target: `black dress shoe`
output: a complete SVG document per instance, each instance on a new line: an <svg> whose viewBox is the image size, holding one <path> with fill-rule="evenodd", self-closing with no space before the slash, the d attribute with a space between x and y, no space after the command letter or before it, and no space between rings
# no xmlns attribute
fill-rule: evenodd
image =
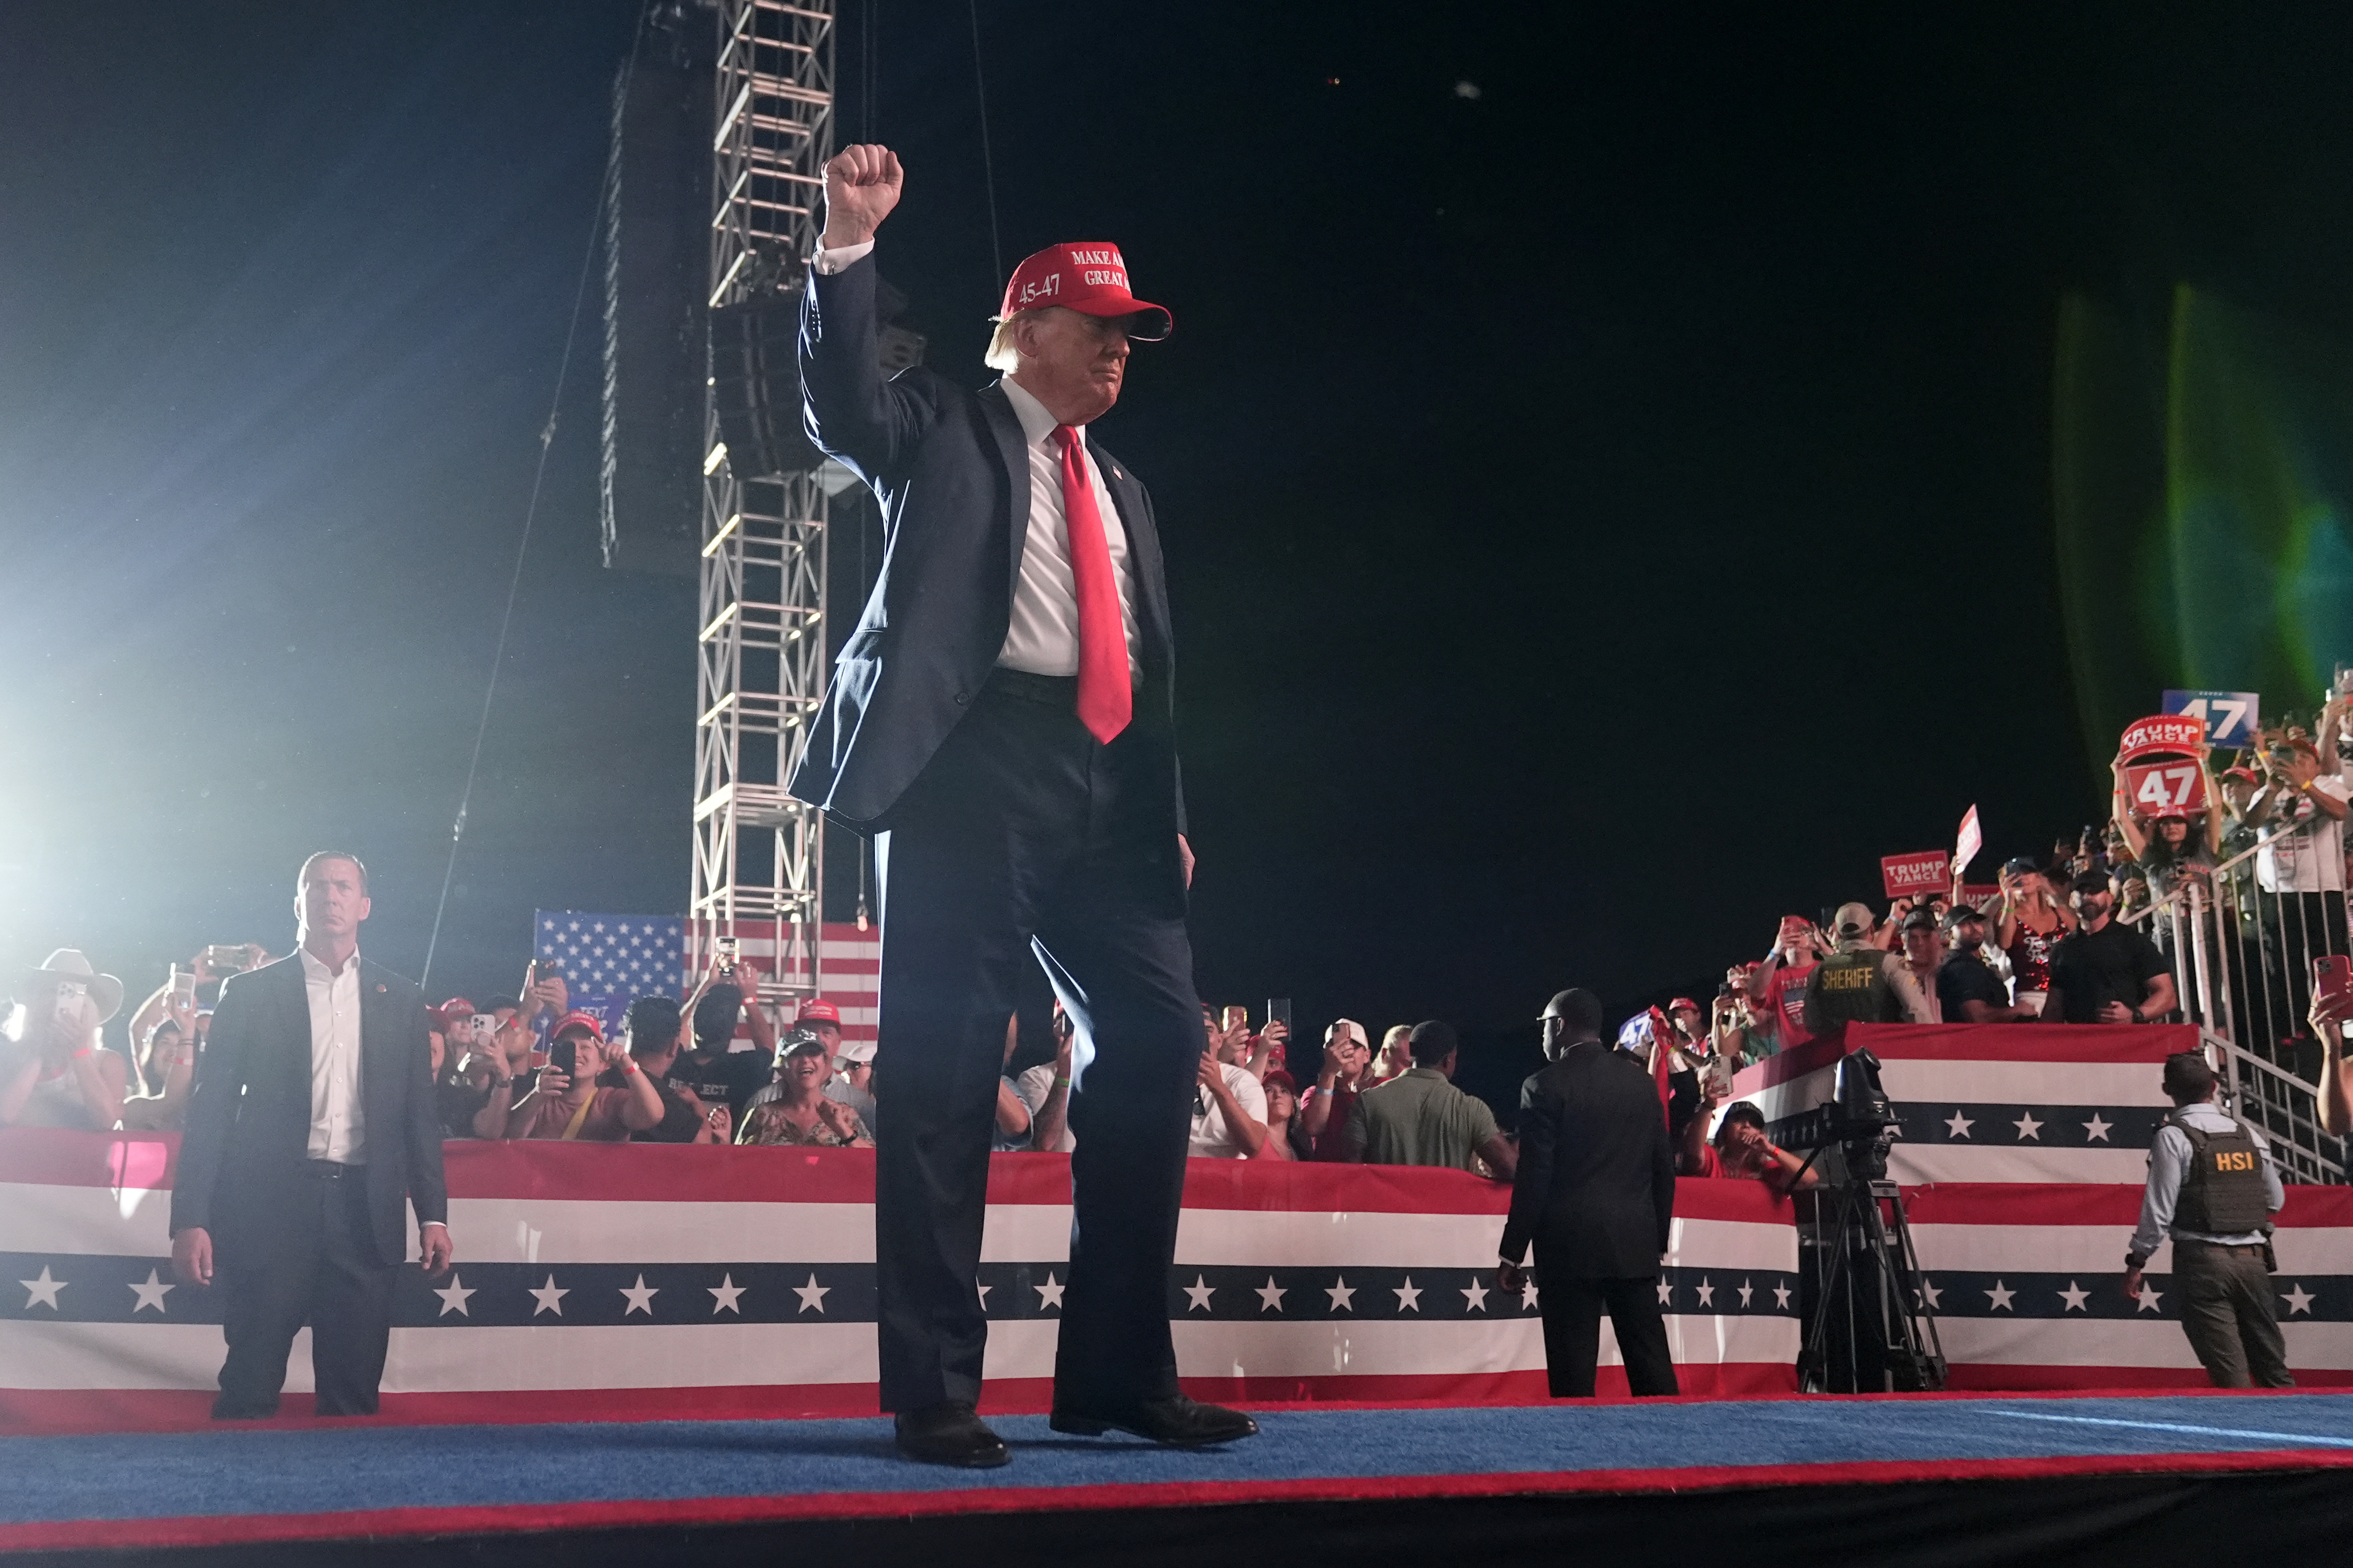
<svg viewBox="0 0 2353 1568"><path fill-rule="evenodd" d="M279 1401L272 1399L267 1401L234 1400L224 1394L216 1398L211 1409L211 1418L215 1420L260 1420L273 1417L279 1413Z"/></svg>
<svg viewBox="0 0 2353 1568"><path fill-rule="evenodd" d="M1098 1436L1108 1430L1118 1430L1169 1447L1192 1447L1220 1444L1257 1435L1255 1421L1240 1412L1197 1402L1182 1394L1082 1410L1057 1405L1050 1422L1054 1431L1083 1436Z"/></svg>
<svg viewBox="0 0 2353 1568"><path fill-rule="evenodd" d="M973 1404L950 1400L908 1412L898 1412L894 1417L896 1447L905 1458L925 1463L975 1468L1001 1467L1009 1461L1008 1447L977 1416Z"/></svg>

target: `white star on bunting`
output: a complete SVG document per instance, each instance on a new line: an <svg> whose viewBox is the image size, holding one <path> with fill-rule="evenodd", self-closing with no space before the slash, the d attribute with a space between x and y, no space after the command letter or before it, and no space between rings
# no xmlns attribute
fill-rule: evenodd
<svg viewBox="0 0 2353 1568"><path fill-rule="evenodd" d="M1197 1279L1193 1286L1184 1288L1188 1300L1188 1310L1208 1310L1215 1288L1207 1286L1205 1275L1197 1273Z"/></svg>
<svg viewBox="0 0 2353 1568"><path fill-rule="evenodd" d="M1272 1310L1282 1311L1282 1300L1287 1293L1287 1289L1279 1287L1271 1274L1264 1286L1254 1289L1261 1302L1261 1311Z"/></svg>
<svg viewBox="0 0 2353 1568"><path fill-rule="evenodd" d="M1991 1310L2012 1310L2011 1300L2015 1292L2005 1287L2001 1279L1998 1278L1995 1287L1986 1291L1989 1298Z"/></svg>
<svg viewBox="0 0 2353 1568"><path fill-rule="evenodd" d="M2108 1135L2112 1126L2095 1111L2094 1118L2084 1125L2088 1142L2093 1141L2109 1142Z"/></svg>
<svg viewBox="0 0 2353 1568"><path fill-rule="evenodd" d="M561 1305L562 1298L569 1293L569 1288L557 1288L551 1271L543 1287L528 1289L526 1292L535 1300L533 1317L545 1313L553 1313L560 1318L563 1314Z"/></svg>
<svg viewBox="0 0 2353 1568"><path fill-rule="evenodd" d="M48 1266L45 1263L37 1279L18 1281L28 1291L27 1310L36 1305L47 1305L54 1310L58 1309L58 1293L70 1282L54 1279Z"/></svg>
<svg viewBox="0 0 2353 1568"><path fill-rule="evenodd" d="M2158 1310L2162 1293L2144 1283L2138 1296L2138 1310Z"/></svg>
<svg viewBox="0 0 2353 1568"><path fill-rule="evenodd" d="M1657 1284L1659 1304L1663 1305L1672 1304L1672 1287L1668 1280L1662 1276Z"/></svg>
<svg viewBox="0 0 2353 1568"><path fill-rule="evenodd" d="M814 1310L823 1315L822 1299L832 1288L820 1287L813 1271L805 1286L793 1288L794 1292L799 1299L800 1304L797 1310L803 1312Z"/></svg>
<svg viewBox="0 0 2353 1568"><path fill-rule="evenodd" d="M1474 1275L1472 1285L1461 1289L1466 1298L1466 1311L1476 1310L1484 1311L1488 1289L1480 1277Z"/></svg>
<svg viewBox="0 0 2353 1568"><path fill-rule="evenodd" d="M1741 1305L1745 1310L1750 1306L1754 1292L1752 1284L1745 1279L1737 1292Z"/></svg>
<svg viewBox="0 0 2353 1568"><path fill-rule="evenodd" d="M722 1310L733 1311L741 1317L739 1300L747 1288L733 1286L732 1272L723 1274L722 1286L705 1288L714 1298L713 1316Z"/></svg>
<svg viewBox="0 0 2353 1568"><path fill-rule="evenodd" d="M1525 1279L1521 1293L1523 1309L1531 1310L1536 1308L1538 1301L1538 1289L1532 1276Z"/></svg>
<svg viewBox="0 0 2353 1568"><path fill-rule="evenodd" d="M2085 1303L2089 1292L2078 1287L2076 1282L2071 1279L2069 1287L2059 1293L2064 1303L2063 1310L2088 1311Z"/></svg>
<svg viewBox="0 0 2353 1568"><path fill-rule="evenodd" d="M1419 1313L1419 1297L1421 1292L1413 1283L1409 1274L1400 1288L1391 1288L1398 1299L1398 1311L1411 1310Z"/></svg>
<svg viewBox="0 0 2353 1568"><path fill-rule="evenodd" d="M1040 1295L1039 1310L1049 1306L1060 1310L1063 1306L1063 1295L1067 1287L1064 1283L1059 1282L1053 1271L1050 1271L1045 1283L1030 1287Z"/></svg>
<svg viewBox="0 0 2353 1568"><path fill-rule="evenodd" d="M2290 1315L2299 1312L2309 1313L2311 1303L2316 1298L2313 1294L2304 1291L2299 1281L2292 1284L2291 1292L2282 1296L2281 1300L2287 1304Z"/></svg>
<svg viewBox="0 0 2353 1568"><path fill-rule="evenodd" d="M1930 1310L1939 1310L1942 1289L1935 1286L1925 1275L1921 1281L1921 1291Z"/></svg>
<svg viewBox="0 0 2353 1568"><path fill-rule="evenodd" d="M976 1288L980 1306L985 1313L987 1307L987 1297L995 1287L982 1282L976 1279Z"/></svg>
<svg viewBox="0 0 2353 1568"><path fill-rule="evenodd" d="M2031 1138L2038 1142L2040 1131L2043 1123L2033 1118L2030 1110L2013 1122L2018 1131L2018 1138L2022 1141Z"/></svg>
<svg viewBox="0 0 2353 1568"><path fill-rule="evenodd" d="M1356 1289L1345 1285L1345 1277L1335 1277L1335 1286L1325 1289L1332 1310L1347 1310L1353 1312L1353 1296Z"/></svg>
<svg viewBox="0 0 2353 1568"><path fill-rule="evenodd" d="M640 1272L633 1288L623 1288L620 1291L628 1300L624 1316L641 1310L650 1317L650 1302L660 1288L647 1287Z"/></svg>
<svg viewBox="0 0 2353 1568"><path fill-rule="evenodd" d="M164 1295L176 1287L173 1284L162 1282L157 1269L152 1267L147 1279L144 1283L132 1283L127 1286L139 1297L133 1313L152 1308L161 1314L166 1313Z"/></svg>
<svg viewBox="0 0 2353 1568"><path fill-rule="evenodd" d="M1786 1310L1789 1304L1791 1291L1788 1286L1775 1286L1774 1290L1777 1309Z"/></svg>
<svg viewBox="0 0 2353 1568"><path fill-rule="evenodd" d="M1715 1289L1704 1275L1702 1283L1697 1291L1698 1303L1704 1308L1712 1307L1712 1300Z"/></svg>
<svg viewBox="0 0 2353 1568"><path fill-rule="evenodd" d="M449 1286L435 1289L432 1293L440 1299L442 1305L437 1316L445 1316L454 1310L462 1316L470 1316L468 1301L476 1291L473 1288L464 1288L459 1276L453 1271Z"/></svg>
<svg viewBox="0 0 2353 1568"><path fill-rule="evenodd" d="M1969 1136L1969 1130L1974 1124L1973 1120L1965 1117L1957 1108L1953 1115L1945 1123L1948 1130L1948 1136L1952 1138L1966 1138Z"/></svg>

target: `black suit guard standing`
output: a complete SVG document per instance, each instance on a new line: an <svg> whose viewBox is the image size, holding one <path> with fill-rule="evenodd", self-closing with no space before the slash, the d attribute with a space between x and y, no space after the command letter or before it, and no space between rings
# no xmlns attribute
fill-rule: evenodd
<svg viewBox="0 0 2353 1568"><path fill-rule="evenodd" d="M322 1415L375 1415L387 1348L396 1282L406 1254L405 1208L415 1204L422 1264L429 1274L446 1270L452 1255L424 1002L416 984L358 956L357 927L369 914L365 868L353 856L322 851L301 867L296 901L301 941L296 954L226 982L198 1067L174 1179L171 1222L175 1271L191 1285L221 1287L227 1352L214 1417L262 1418L277 1412L293 1338L306 1322L311 1327L316 1409Z"/></svg>
<svg viewBox="0 0 2353 1568"><path fill-rule="evenodd" d="M1556 994L1544 1015L1544 1047L1551 1063L1524 1084L1519 1121L1519 1163L1501 1249L1500 1285L1516 1293L1525 1282L1521 1265L1533 1241L1537 1302L1542 1315L1550 1394L1555 1397L1591 1397L1595 1392L1600 1316L1608 1311L1635 1395L1673 1394L1680 1392L1658 1300L1659 1263L1670 1246L1674 1191L1674 1161L1654 1080L1631 1057L1599 1041L1600 1003L1588 991L1571 990Z"/></svg>
<svg viewBox="0 0 2353 1568"><path fill-rule="evenodd" d="M976 1283L997 1084L1022 965L1043 963L1082 1040L1072 1095L1074 1236L1055 1371L1054 1429L1092 1435L1115 1427L1168 1444L1213 1444L1255 1432L1247 1416L1185 1399L1178 1388L1166 1300L1201 1038L1186 915L1190 864L1173 731L1173 644L1157 533L1145 489L1084 427L1116 401L1132 339L1166 335L1168 312L1133 298L1118 252L1108 245L1063 245L1027 259L1012 277L989 359L1008 378L975 394L920 366L885 381L878 365L873 233L902 194L899 160L885 147L849 147L826 166L827 223L806 292L799 358L807 419L817 443L869 483L885 510L884 563L789 784L793 794L874 840L884 902L876 1095L891 1108L879 1129L876 1205L881 1397L909 1458L969 1467L1006 1463L1007 1447L976 1414L987 1328Z"/></svg>

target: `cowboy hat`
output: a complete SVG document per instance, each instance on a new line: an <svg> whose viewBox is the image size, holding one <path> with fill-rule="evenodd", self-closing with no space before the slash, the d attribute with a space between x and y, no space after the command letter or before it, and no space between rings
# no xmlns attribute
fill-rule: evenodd
<svg viewBox="0 0 2353 1568"><path fill-rule="evenodd" d="M102 1025L118 1012L123 998L123 984L117 976L96 973L81 951L63 947L52 952L39 968L19 970L12 979L12 987L21 999L52 987L58 980L85 981L90 997L100 1013L96 1022Z"/></svg>

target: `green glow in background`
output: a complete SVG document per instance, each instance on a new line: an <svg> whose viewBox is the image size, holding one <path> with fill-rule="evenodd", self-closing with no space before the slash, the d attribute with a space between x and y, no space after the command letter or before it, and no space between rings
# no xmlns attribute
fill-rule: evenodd
<svg viewBox="0 0 2353 1568"><path fill-rule="evenodd" d="M2054 510L2070 661L2089 758L2104 767L2121 726L2155 710L2165 687L2260 690L2266 721L2285 709L2309 712L2324 697L2337 660L2353 658L2353 366L2320 338L2183 286L2176 289L2163 341L2088 298L2070 295L2061 305L2054 381Z"/></svg>

